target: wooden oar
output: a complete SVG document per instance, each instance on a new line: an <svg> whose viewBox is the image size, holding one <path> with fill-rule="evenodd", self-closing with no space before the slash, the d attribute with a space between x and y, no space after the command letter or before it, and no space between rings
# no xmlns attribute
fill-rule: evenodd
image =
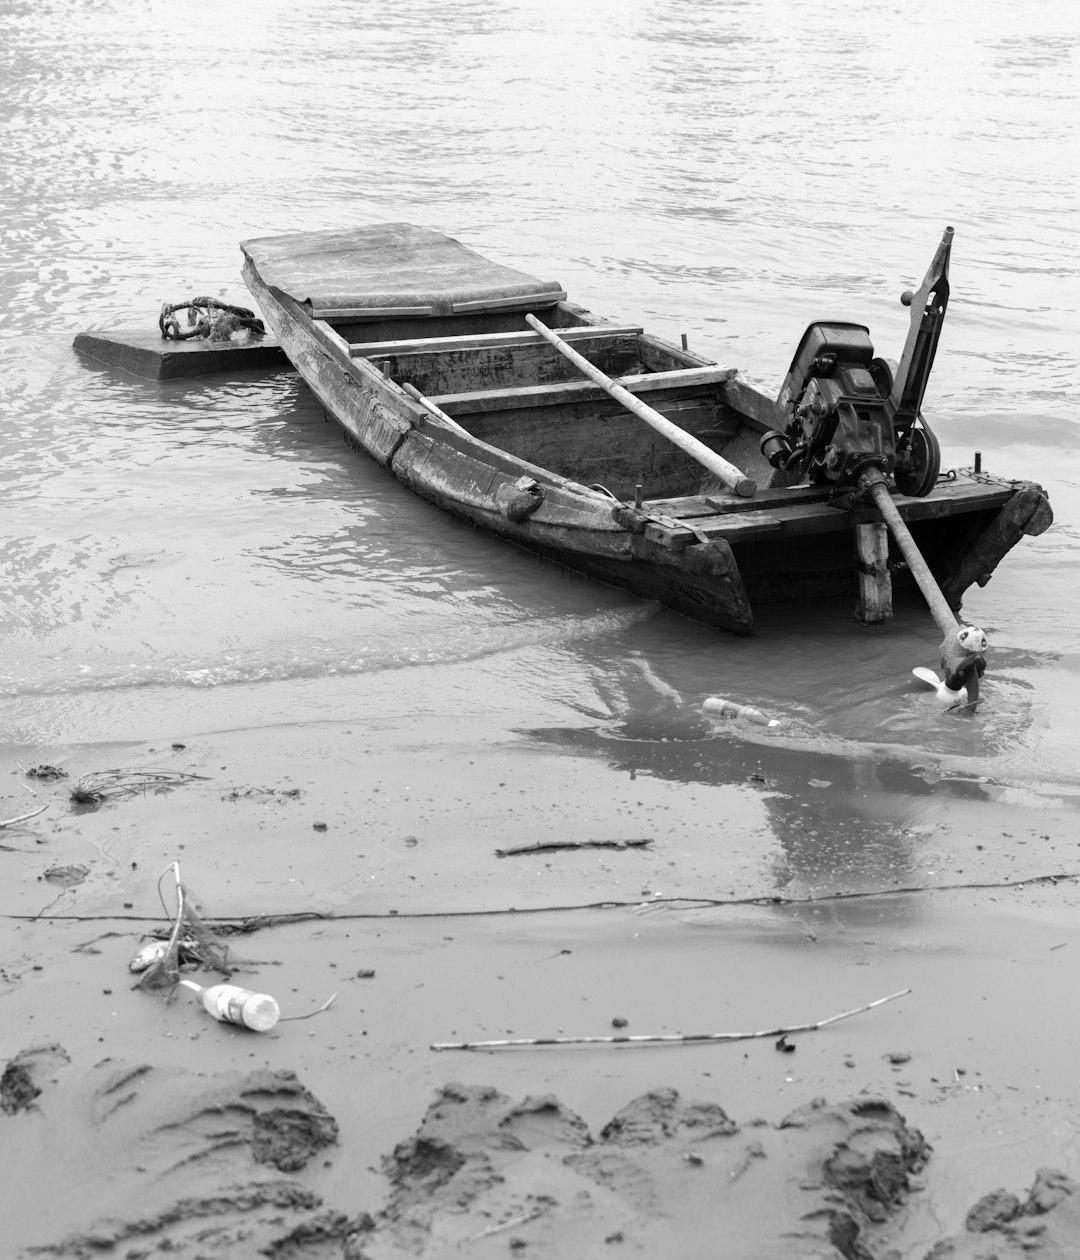
<svg viewBox="0 0 1080 1260"><path fill-rule="evenodd" d="M966 684L968 691L968 704L973 709L979 693L979 674L975 664L987 646L986 636L979 627L962 626L947 602L909 530L892 500L885 477L875 468L862 474L859 485L869 492L875 505L887 524L944 637L941 650L947 685L955 690Z"/></svg>
<svg viewBox="0 0 1080 1260"><path fill-rule="evenodd" d="M552 330L531 314L525 314L525 321L538 332L583 373L623 406L670 440L720 479L722 483L741 497L752 497L756 492L756 484L739 469L696 438L641 401L583 357Z"/></svg>

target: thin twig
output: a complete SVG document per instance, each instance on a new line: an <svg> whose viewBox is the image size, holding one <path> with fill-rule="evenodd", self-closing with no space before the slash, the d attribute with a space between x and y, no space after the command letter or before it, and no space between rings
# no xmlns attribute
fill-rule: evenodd
<svg viewBox="0 0 1080 1260"><path fill-rule="evenodd" d="M334 993L321 1006L314 1010L300 1015L284 1016L280 1017L279 1022L302 1020L311 1018L327 1010L333 1003L336 999L338 993Z"/></svg>
<svg viewBox="0 0 1080 1260"><path fill-rule="evenodd" d="M297 911L278 914L262 914L249 916L240 920L210 917L207 921L212 923L219 932L225 934L250 934L267 928L290 925L296 923L335 919L336 915L331 912L311 911Z"/></svg>
<svg viewBox="0 0 1080 1260"><path fill-rule="evenodd" d="M753 1032L688 1034L657 1034L508 1039L453 1043L432 1043L431 1050L470 1050L563 1045L604 1044L685 1044L707 1042L728 1042L777 1036L817 1030L839 1021L865 1012L910 993L908 988L860 1007L812 1023L787 1026Z"/></svg>
<svg viewBox="0 0 1080 1260"><path fill-rule="evenodd" d="M653 843L652 837L644 839L606 840L562 841L540 842L535 844L495 850L495 856L500 857L558 851L595 848L620 850L624 849L646 847Z"/></svg>
<svg viewBox="0 0 1080 1260"><path fill-rule="evenodd" d="M180 875L178 861L174 861L166 870L172 869L176 886L177 908L175 921L163 958L169 958L174 956L173 952L178 946L178 941L184 918L184 893ZM161 896L161 880L165 874L164 870L158 880L158 891L164 907L164 900Z"/></svg>
<svg viewBox="0 0 1080 1260"><path fill-rule="evenodd" d="M544 1208L536 1208L530 1212L497 1225L492 1226L468 1237L467 1241L474 1241L532 1221L543 1214Z"/></svg>
<svg viewBox="0 0 1080 1260"><path fill-rule="evenodd" d="M35 817L45 811L50 803L46 802L37 809L22 815L12 818L4 820L0 820L0 828L4 828L15 825Z"/></svg>

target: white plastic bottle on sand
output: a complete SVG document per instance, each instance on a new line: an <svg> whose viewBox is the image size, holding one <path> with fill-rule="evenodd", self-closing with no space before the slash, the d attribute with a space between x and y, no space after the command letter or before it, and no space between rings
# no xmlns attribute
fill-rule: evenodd
<svg viewBox="0 0 1080 1260"><path fill-rule="evenodd" d="M277 1002L272 996L256 993L231 984L220 984L204 987L188 980L181 980L180 983L196 992L205 1010L215 1019L240 1025L259 1032L268 1031L276 1025L280 1017L280 1009Z"/></svg>
<svg viewBox="0 0 1080 1260"><path fill-rule="evenodd" d="M779 726L781 721L770 717L755 707L741 704L719 697L709 697L702 704L703 711L725 717L740 718L762 725L773 727Z"/></svg>

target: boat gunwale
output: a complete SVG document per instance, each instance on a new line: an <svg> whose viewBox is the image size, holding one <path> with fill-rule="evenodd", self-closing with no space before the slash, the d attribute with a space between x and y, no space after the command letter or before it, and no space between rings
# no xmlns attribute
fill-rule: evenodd
<svg viewBox="0 0 1080 1260"><path fill-rule="evenodd" d="M583 512L595 507L626 505L624 501L523 459L472 435L450 428L413 399L398 385L365 359L353 359L348 352L349 344L324 320L312 319L301 304L264 284L249 259L243 268L243 277L256 298L276 302L286 319L291 319L301 335L306 334L336 361L362 388L372 390L388 408L402 416L409 428L431 439L435 439L462 454L472 456L495 471L518 477L527 476L565 497L565 507ZM308 386L354 440L359 440L334 412L333 406L305 374L300 372ZM596 523L585 525L568 520L559 526L568 529L597 529ZM625 527L612 520L608 532L625 532ZM284 346L287 339L283 329L278 338Z"/></svg>

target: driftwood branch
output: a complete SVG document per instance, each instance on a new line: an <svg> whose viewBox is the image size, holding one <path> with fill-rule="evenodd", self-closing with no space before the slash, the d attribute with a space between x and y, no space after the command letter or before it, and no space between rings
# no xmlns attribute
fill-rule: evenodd
<svg viewBox="0 0 1080 1260"><path fill-rule="evenodd" d="M161 879L168 870L172 871L174 878L177 902L177 907L175 920L170 933L165 953L168 955L177 949L185 913L185 898L183 885L181 881L178 861L173 861L159 879L158 884L159 897Z"/></svg>
<svg viewBox="0 0 1080 1260"><path fill-rule="evenodd" d="M311 1018L320 1014L328 1010L335 1001L337 997L336 991L330 998L317 1008L313 1010L302 1014L289 1016L281 1016L279 1022L296 1021Z"/></svg>
<svg viewBox="0 0 1080 1260"><path fill-rule="evenodd" d="M0 828L6 828L28 820L37 816L43 812L48 808L48 802L36 809L25 814L5 820L0 820Z"/></svg>
<svg viewBox="0 0 1080 1260"><path fill-rule="evenodd" d="M613 849L618 850L647 847L653 843L652 837L643 839L567 841L552 841L495 850L495 856L500 857L568 850L589 849Z"/></svg>
<svg viewBox="0 0 1080 1260"><path fill-rule="evenodd" d="M707 1042L725 1042L790 1035L802 1032L814 1031L872 1009L910 993L908 988L862 1006L812 1023L785 1026L753 1032L685 1034L620 1035L509 1039L452 1043L433 1043L431 1050L469 1050L597 1044L624 1045L665 1044L689 1044Z"/></svg>
<svg viewBox="0 0 1080 1260"><path fill-rule="evenodd" d="M475 1241L527 1223L537 1218L543 1214L544 1208L536 1208L529 1212L496 1225L487 1228L468 1237L468 1241Z"/></svg>

